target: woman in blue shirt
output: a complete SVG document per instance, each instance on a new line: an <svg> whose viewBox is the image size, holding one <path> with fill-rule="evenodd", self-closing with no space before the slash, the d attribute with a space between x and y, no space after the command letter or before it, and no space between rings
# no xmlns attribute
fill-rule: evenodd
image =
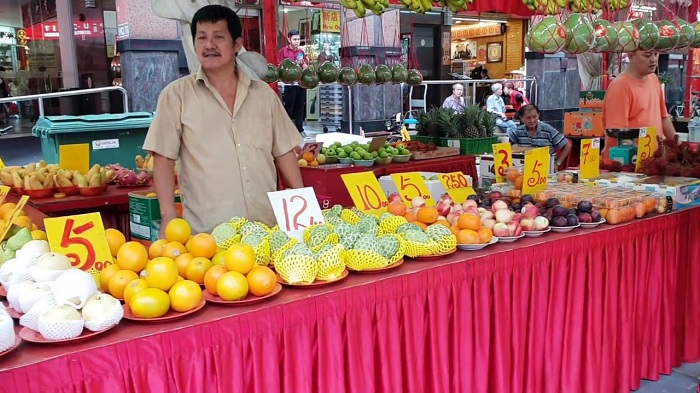
<svg viewBox="0 0 700 393"><path fill-rule="evenodd" d="M501 96L503 92L503 87L499 82L491 85L492 94L486 99L486 110L492 113L496 118L496 124L503 132L509 133L516 129L517 127L513 121L508 119L505 114L506 111L505 104Z"/></svg>

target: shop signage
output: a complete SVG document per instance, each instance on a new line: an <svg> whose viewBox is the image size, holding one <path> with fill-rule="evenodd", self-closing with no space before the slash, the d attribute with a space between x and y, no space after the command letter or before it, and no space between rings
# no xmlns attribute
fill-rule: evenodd
<svg viewBox="0 0 700 393"><path fill-rule="evenodd" d="M546 190L549 171L550 160L549 147L543 147L530 150L525 153L525 164L523 178L523 185L522 194L533 194L538 191Z"/></svg>
<svg viewBox="0 0 700 393"><path fill-rule="evenodd" d="M325 10L321 10L321 31L329 33L340 33L340 11Z"/></svg>
<svg viewBox="0 0 700 393"><path fill-rule="evenodd" d="M636 171L639 172L643 161L650 158L656 150L657 146L657 131L655 127L646 127L640 129L638 143L638 150L636 162Z"/></svg>
<svg viewBox="0 0 700 393"><path fill-rule="evenodd" d="M117 29L117 35L116 39L121 40L125 39L129 37L129 25L128 0L115 0L116 9Z"/></svg>
<svg viewBox="0 0 700 393"><path fill-rule="evenodd" d="M302 147L300 152L298 156L302 158L305 153L310 153L313 155L314 160L317 156L323 147L323 142L314 142L312 143L305 143Z"/></svg>
<svg viewBox="0 0 700 393"><path fill-rule="evenodd" d="M303 241L303 231L310 226L324 223L324 219L317 199L314 191L312 187L305 187L307 188L294 189L272 192L268 192L269 199L278 224L281 230L300 241Z"/></svg>
<svg viewBox="0 0 700 393"><path fill-rule="evenodd" d="M451 173L446 173L439 176L440 181L450 197L454 200L455 203L463 203L471 195L477 195L473 188L469 186L468 181L462 172L453 172Z"/></svg>
<svg viewBox="0 0 700 393"><path fill-rule="evenodd" d="M392 174L391 176L403 201L409 206L412 204L412 200L417 197L422 197L426 202L426 206L434 206L435 202L431 197L431 195L420 173L416 172L412 172L408 173L404 173Z"/></svg>
<svg viewBox="0 0 700 393"><path fill-rule="evenodd" d="M600 138L595 138L593 139L584 139L581 141L580 158L580 166L579 177L585 179L590 179L597 178L600 173Z"/></svg>
<svg viewBox="0 0 700 393"><path fill-rule="evenodd" d="M387 211L388 201L386 196L375 175L372 171L347 174L340 175L354 203L355 207L366 213L379 215Z"/></svg>
<svg viewBox="0 0 700 393"><path fill-rule="evenodd" d="M442 66L449 66L451 63L451 34L448 30L448 32L443 32L442 37Z"/></svg>
<svg viewBox="0 0 700 393"><path fill-rule="evenodd" d="M282 1L280 0L279 4L283 6L288 6L309 8L324 9L333 9L340 10L340 3L328 3L322 2L322 3L307 1L291 2L293 1Z"/></svg>
<svg viewBox="0 0 700 393"><path fill-rule="evenodd" d="M481 37L496 36L501 35L501 24L497 23L491 23L481 24L480 24L458 28L453 28L451 32L452 36L452 40L463 39L476 38Z"/></svg>
<svg viewBox="0 0 700 393"><path fill-rule="evenodd" d="M12 45L16 44L15 33L15 29L10 27L0 26L0 44L11 45Z"/></svg>
<svg viewBox="0 0 700 393"><path fill-rule="evenodd" d="M512 149L510 143L500 143L492 145L494 157L494 168L495 178L497 183L501 183L505 182L505 178L506 170L511 167L513 163L512 158Z"/></svg>
<svg viewBox="0 0 700 393"><path fill-rule="evenodd" d="M58 22L54 21L50 21L34 25L26 29L26 37L30 40L59 40L59 31ZM74 35L78 37L97 38L104 38L104 26L102 21L93 20L81 21L76 19L74 22Z"/></svg>

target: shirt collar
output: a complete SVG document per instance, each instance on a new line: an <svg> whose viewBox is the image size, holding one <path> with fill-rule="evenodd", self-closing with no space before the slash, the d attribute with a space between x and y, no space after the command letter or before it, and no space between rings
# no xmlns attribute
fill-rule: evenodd
<svg viewBox="0 0 700 393"><path fill-rule="evenodd" d="M241 72L236 68L236 73L238 80L236 99L234 106L232 115L235 116L242 105L244 101L247 96L251 84L251 80L249 76L245 72ZM205 72L200 65L196 75L196 80L199 81L201 80L205 85L205 86L211 90L214 89L211 85Z"/></svg>

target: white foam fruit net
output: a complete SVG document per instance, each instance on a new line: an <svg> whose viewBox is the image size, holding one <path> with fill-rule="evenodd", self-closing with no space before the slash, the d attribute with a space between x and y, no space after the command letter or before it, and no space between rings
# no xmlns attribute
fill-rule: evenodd
<svg viewBox="0 0 700 393"><path fill-rule="evenodd" d="M55 280L53 287L54 299L59 306L64 305L68 305L76 309L82 308L88 298L92 296L98 292L95 280L92 275L84 271L77 269L69 269Z"/></svg>
<svg viewBox="0 0 700 393"><path fill-rule="evenodd" d="M85 320L84 325L88 330L95 332L105 330L119 323L123 316L123 308L120 302L116 302L110 310L109 310L98 318L91 320Z"/></svg>
<svg viewBox="0 0 700 393"><path fill-rule="evenodd" d="M10 348L15 344L16 340L14 329L13 320L4 309L0 311L0 352L3 352Z"/></svg>
<svg viewBox="0 0 700 393"><path fill-rule="evenodd" d="M38 321L40 316L44 313L57 306L56 302L54 301L53 296L49 296L41 299L26 313L20 317L19 324L32 330L38 331Z"/></svg>
<svg viewBox="0 0 700 393"><path fill-rule="evenodd" d="M29 269L30 276L36 281L39 282L43 282L54 281L61 275L68 270L61 270L47 269L42 267L34 266Z"/></svg>
<svg viewBox="0 0 700 393"><path fill-rule="evenodd" d="M49 298L53 299L52 290L50 284L44 283L36 283L23 293L23 294L19 299L19 309L16 310L22 313L26 313L39 301L44 298Z"/></svg>
<svg viewBox="0 0 700 393"><path fill-rule="evenodd" d="M18 311L20 310L20 306L19 299L23 297L23 294L31 288L35 283L33 280L28 280L30 279L24 281L13 284L7 287L7 299L10 307Z"/></svg>
<svg viewBox="0 0 700 393"><path fill-rule="evenodd" d="M80 336L83 330L84 325L84 321L82 318L78 320L52 320L44 317L45 314L39 317L38 324L38 331L42 336L48 340L64 340L74 338Z"/></svg>

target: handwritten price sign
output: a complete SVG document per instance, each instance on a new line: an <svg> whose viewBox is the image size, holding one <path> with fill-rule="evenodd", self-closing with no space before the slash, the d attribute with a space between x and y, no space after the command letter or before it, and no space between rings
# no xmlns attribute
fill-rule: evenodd
<svg viewBox="0 0 700 393"><path fill-rule="evenodd" d="M497 184L505 182L505 176L506 170L512 166L512 151L510 143L499 143L492 145L493 149L494 161L494 171Z"/></svg>
<svg viewBox="0 0 700 393"><path fill-rule="evenodd" d="M657 148L657 131L655 127L647 127L642 129L641 127L638 142L636 166L637 171L641 169L642 163L643 161L652 157Z"/></svg>
<svg viewBox="0 0 700 393"><path fill-rule="evenodd" d="M448 194L453 200L456 203L462 203L471 195L475 195L476 193L472 187L470 187L467 179L462 172L451 172L453 173L440 174L438 177Z"/></svg>
<svg viewBox="0 0 700 393"><path fill-rule="evenodd" d="M369 171L360 173L343 174L341 177L352 199L355 206L363 212L371 214L381 214L387 211L388 201L385 194L373 172Z"/></svg>
<svg viewBox="0 0 700 393"><path fill-rule="evenodd" d="M315 142L313 143L307 143L302 146L301 151L299 154L299 157L302 157L304 153L311 153L315 159L321 150L323 146L323 142Z"/></svg>
<svg viewBox="0 0 700 393"><path fill-rule="evenodd" d="M425 198L426 206L434 206L435 202L432 198L428 189L420 173L414 172L410 173L404 173L392 174L391 176L396 186L401 197L408 207L410 206L414 198L419 197Z"/></svg>
<svg viewBox="0 0 700 393"><path fill-rule="evenodd" d="M324 223L324 219L314 191L310 186L305 188L287 190L272 192L268 192L268 197L272 206L277 222L282 231L302 242L304 229L310 226Z"/></svg>
<svg viewBox="0 0 700 393"><path fill-rule="evenodd" d="M599 137L594 139L583 139L581 142L579 177L585 179L590 179L598 177L600 173L600 141Z"/></svg>
<svg viewBox="0 0 700 393"><path fill-rule="evenodd" d="M525 156L525 164L523 178L523 194L532 194L537 191L541 191L547 189L547 179L549 172L550 156L548 147L539 148L530 150Z"/></svg>
<svg viewBox="0 0 700 393"><path fill-rule="evenodd" d="M92 274L96 279L101 270L112 264L112 255L105 235L105 231L100 213L90 213L86 214L45 219L44 223L49 244L52 252L66 255L71 261L72 266Z"/></svg>

